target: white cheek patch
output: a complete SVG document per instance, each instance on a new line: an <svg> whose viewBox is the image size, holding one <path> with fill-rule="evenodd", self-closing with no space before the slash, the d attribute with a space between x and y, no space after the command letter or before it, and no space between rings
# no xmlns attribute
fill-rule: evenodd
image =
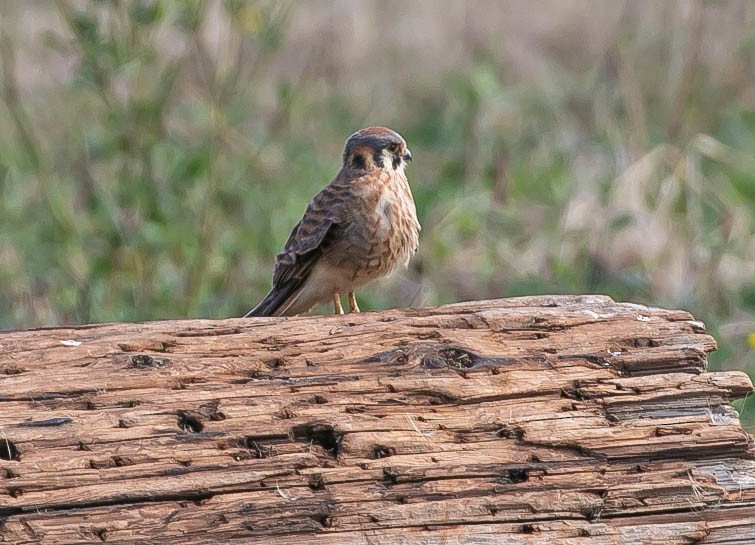
<svg viewBox="0 0 755 545"><path fill-rule="evenodd" d="M382 152L383 164L383 169L389 171L393 171L393 155L385 148Z"/></svg>
<svg viewBox="0 0 755 545"><path fill-rule="evenodd" d="M383 170L390 172L398 171L403 172L406 165L405 161L402 159L400 159L398 165L394 168L394 161L396 158L394 154L390 152L385 148L382 152L383 166Z"/></svg>

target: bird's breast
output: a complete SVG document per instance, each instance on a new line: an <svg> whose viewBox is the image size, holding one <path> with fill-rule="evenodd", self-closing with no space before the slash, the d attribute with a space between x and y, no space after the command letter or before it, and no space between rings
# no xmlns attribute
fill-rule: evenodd
<svg viewBox="0 0 755 545"><path fill-rule="evenodd" d="M352 279L352 287L357 287L377 278L388 275L398 266L406 266L418 247L420 226L417 219L414 201L406 179L398 170L390 175L385 174L367 179L353 189L355 198L349 210L349 217L338 237L328 249L326 260L335 269L346 272Z"/></svg>
<svg viewBox="0 0 755 545"><path fill-rule="evenodd" d="M382 186L372 215L375 219L374 228L374 244L372 260L378 259L380 263L380 275L386 275L398 266L406 266L418 247L420 225L417 219L415 203L406 179L401 172L397 172L390 181Z"/></svg>

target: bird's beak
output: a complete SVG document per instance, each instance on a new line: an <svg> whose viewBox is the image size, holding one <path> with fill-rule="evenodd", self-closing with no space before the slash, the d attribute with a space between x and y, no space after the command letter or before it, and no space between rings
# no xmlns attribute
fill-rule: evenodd
<svg viewBox="0 0 755 545"><path fill-rule="evenodd" d="M403 156L404 161L408 163L412 161L412 154L410 150L408 148Z"/></svg>

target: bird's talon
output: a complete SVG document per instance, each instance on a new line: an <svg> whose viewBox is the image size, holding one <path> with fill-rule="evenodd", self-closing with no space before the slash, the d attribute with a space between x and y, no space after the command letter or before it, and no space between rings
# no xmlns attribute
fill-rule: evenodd
<svg viewBox="0 0 755 545"><path fill-rule="evenodd" d="M341 304L340 295L340 294L336 292L333 295L334 313L337 315L341 315L345 313Z"/></svg>
<svg viewBox="0 0 755 545"><path fill-rule="evenodd" d="M357 313L361 312L357 303L355 295L353 291L349 291L351 292L348 292L348 297L350 309L350 312L354 312Z"/></svg>

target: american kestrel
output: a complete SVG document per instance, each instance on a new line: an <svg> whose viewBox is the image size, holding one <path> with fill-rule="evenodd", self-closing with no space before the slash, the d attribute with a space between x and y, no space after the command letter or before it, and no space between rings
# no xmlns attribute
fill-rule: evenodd
<svg viewBox="0 0 755 545"><path fill-rule="evenodd" d="M404 170L412 158L412 154L399 134L385 127L369 127L352 134L345 143L342 168L333 181L311 200L302 218L294 227L282 251L276 258L271 291L244 317L265 316L289 316L305 312L316 305L332 299L335 314L343 314L340 295L347 292L350 312L360 312L353 292L368 282L387 275L400 266L406 267L418 247L420 227L413 198Z"/></svg>

